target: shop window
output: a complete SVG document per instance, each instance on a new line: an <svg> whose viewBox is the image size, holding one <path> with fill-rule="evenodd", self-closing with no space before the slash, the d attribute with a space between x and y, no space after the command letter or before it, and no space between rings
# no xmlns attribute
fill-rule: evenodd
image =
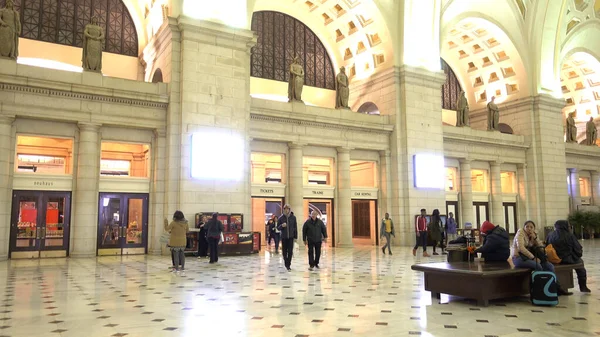
<svg viewBox="0 0 600 337"><path fill-rule="evenodd" d="M72 173L72 162L73 140L66 138L54 138L18 135L17 139L15 167L15 172L42 174L63 175Z"/></svg>
<svg viewBox="0 0 600 337"><path fill-rule="evenodd" d="M583 197L589 197L591 196L590 179L588 178L579 178L580 192L580 196Z"/></svg>
<svg viewBox="0 0 600 337"><path fill-rule="evenodd" d="M350 161L351 183L351 187L377 187L376 162L370 161Z"/></svg>
<svg viewBox="0 0 600 337"><path fill-rule="evenodd" d="M267 183L283 183L283 154L274 154L253 152L251 155L251 167L252 183L262 184Z"/></svg>
<svg viewBox="0 0 600 337"><path fill-rule="evenodd" d="M453 167L446 167L446 179L445 190L448 191L458 191L458 189L457 182L458 184L457 175L457 169Z"/></svg>
<svg viewBox="0 0 600 337"><path fill-rule="evenodd" d="M487 192L488 190L487 177L487 171L483 170L472 170L472 178L471 176L472 184L472 191L475 192Z"/></svg>
<svg viewBox="0 0 600 337"><path fill-rule="evenodd" d="M510 194L517 193L514 191L516 191L515 187L516 185L515 172L502 172L501 175L501 183L502 193L506 194Z"/></svg>
<svg viewBox="0 0 600 337"><path fill-rule="evenodd" d="M119 176L126 177L149 178L150 153L150 145L144 144L107 142L102 142L101 151L100 174L103 176Z"/></svg>
<svg viewBox="0 0 600 337"><path fill-rule="evenodd" d="M303 177L305 185L331 185L332 159L330 158L304 157L303 160Z"/></svg>

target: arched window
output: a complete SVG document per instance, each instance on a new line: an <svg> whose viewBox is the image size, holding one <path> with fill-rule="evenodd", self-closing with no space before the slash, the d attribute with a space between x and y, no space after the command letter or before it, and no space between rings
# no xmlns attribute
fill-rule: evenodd
<svg viewBox="0 0 600 337"><path fill-rule="evenodd" d="M287 82L289 78L289 67L295 56L299 56L305 71L305 85L334 90L335 86L333 64L322 43L314 33L301 22L292 17L282 13L270 11L260 11L253 14L251 29L256 32L258 36L257 44L252 48L251 65L251 76L261 78Z"/></svg>
<svg viewBox="0 0 600 337"><path fill-rule="evenodd" d="M112 53L138 57L138 41L136 29L132 19L126 7L121 0L14 0L15 8L20 14L22 29L21 37L29 39L78 47L83 47L83 29L91 20L93 16L98 17L100 26L104 28L106 37L104 51ZM0 0L0 7L4 7L7 0Z"/></svg>
<svg viewBox="0 0 600 337"><path fill-rule="evenodd" d="M363 113L371 115L379 115L380 113L379 108L374 103L370 102L365 102L367 103L363 103L358 109L358 113Z"/></svg>
<svg viewBox="0 0 600 337"><path fill-rule="evenodd" d="M447 75L445 84L442 87L441 96L442 94L442 108L450 110L456 110L456 103L458 99L459 95L462 90L461 86L455 74L449 65L442 59L440 59L442 69Z"/></svg>
<svg viewBox="0 0 600 337"><path fill-rule="evenodd" d="M162 71L159 67L154 73L152 79L152 83L162 83L163 81L163 76Z"/></svg>

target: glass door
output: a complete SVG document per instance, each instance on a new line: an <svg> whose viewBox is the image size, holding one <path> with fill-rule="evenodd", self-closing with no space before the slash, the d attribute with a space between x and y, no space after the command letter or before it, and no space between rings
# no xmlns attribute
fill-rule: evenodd
<svg viewBox="0 0 600 337"><path fill-rule="evenodd" d="M12 205L10 254L11 258L66 257L68 252L70 211L70 192L14 191Z"/></svg>
<svg viewBox="0 0 600 337"><path fill-rule="evenodd" d="M99 200L98 244L98 255L145 254L147 247L147 238L148 198L148 194L101 193Z"/></svg>
<svg viewBox="0 0 600 337"><path fill-rule="evenodd" d="M473 225L473 229L479 229L483 223L483 222L488 221L489 221L488 214L489 214L488 209L488 203L486 202L473 202L473 207L476 224L474 224Z"/></svg>
<svg viewBox="0 0 600 337"><path fill-rule="evenodd" d="M305 221L309 218L312 211L317 211L317 216L322 220L326 227L328 237L327 241L327 245L334 247L335 245L335 232L333 228L334 225L333 220L334 220L333 213L333 200L329 199L304 199L304 208L307 210L305 214L305 219L301 219L297 218L298 225L299 237L301 236L301 229Z"/></svg>

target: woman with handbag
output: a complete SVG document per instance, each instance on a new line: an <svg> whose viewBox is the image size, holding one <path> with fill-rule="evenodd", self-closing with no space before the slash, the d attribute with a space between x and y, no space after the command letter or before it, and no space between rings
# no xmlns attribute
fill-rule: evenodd
<svg viewBox="0 0 600 337"><path fill-rule="evenodd" d="M218 262L218 245L221 239L224 227L222 223L218 218L218 213L214 212L212 217L205 226L206 232L210 253L210 259L209 263L212 264Z"/></svg>
<svg viewBox="0 0 600 337"><path fill-rule="evenodd" d="M529 220L525 222L524 227L518 230L513 241L513 253L512 260L515 268L528 268L537 271L547 271L554 272L554 265L547 260L544 247L540 240L537 237L536 230L536 226L534 222ZM558 295L569 295L573 294L566 291L558 283Z"/></svg>

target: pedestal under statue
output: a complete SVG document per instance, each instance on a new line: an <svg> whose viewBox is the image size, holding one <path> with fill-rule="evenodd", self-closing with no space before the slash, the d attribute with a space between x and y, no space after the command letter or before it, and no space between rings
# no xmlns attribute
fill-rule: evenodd
<svg viewBox="0 0 600 337"><path fill-rule="evenodd" d="M340 72L336 77L336 102L335 109L350 109L348 104L349 100L349 80L345 72L345 67L341 67Z"/></svg>
<svg viewBox="0 0 600 337"><path fill-rule="evenodd" d="M90 71L101 72L102 68L102 51L105 40L104 30L98 25L98 17L92 17L90 24L86 25L84 30L83 53L82 57L83 69Z"/></svg>
<svg viewBox="0 0 600 337"><path fill-rule="evenodd" d="M288 86L288 96L289 102L296 101L302 102L301 98L304 82L304 78L305 74L302 65L300 64L300 60L297 55L290 66L290 74Z"/></svg>
<svg viewBox="0 0 600 337"><path fill-rule="evenodd" d="M0 9L0 56L16 60L18 56L19 38L21 31L21 26L19 14L14 8L13 0L7 0L5 8Z"/></svg>

